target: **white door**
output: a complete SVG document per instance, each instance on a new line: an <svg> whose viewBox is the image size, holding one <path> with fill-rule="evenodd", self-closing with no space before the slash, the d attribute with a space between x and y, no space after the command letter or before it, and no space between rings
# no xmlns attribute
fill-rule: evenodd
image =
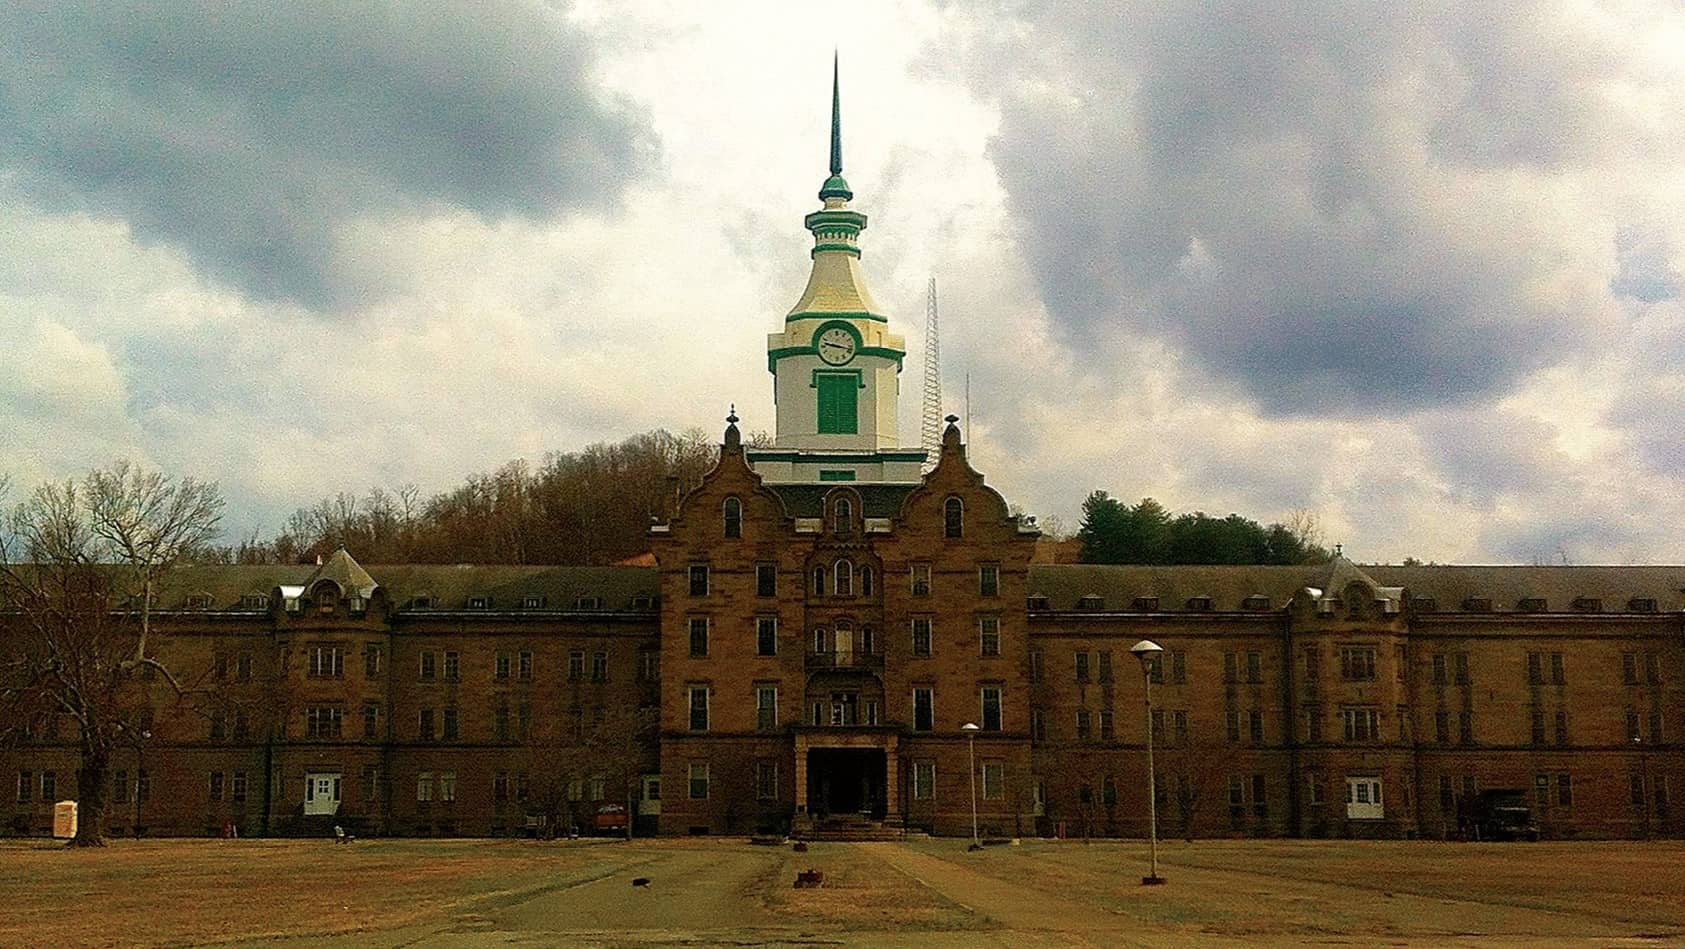
<svg viewBox="0 0 1685 949"><path fill-rule="evenodd" d="M642 788L638 808L639 815L659 815L661 811L660 788L660 775L645 775L642 779Z"/></svg>
<svg viewBox="0 0 1685 949"><path fill-rule="evenodd" d="M1370 776L1348 777L1346 781L1346 807L1348 819L1380 819L1384 817L1384 810L1382 800L1381 783L1378 777Z"/></svg>
<svg viewBox="0 0 1685 949"><path fill-rule="evenodd" d="M337 815L341 793L341 773L307 773L303 813L307 815Z"/></svg>

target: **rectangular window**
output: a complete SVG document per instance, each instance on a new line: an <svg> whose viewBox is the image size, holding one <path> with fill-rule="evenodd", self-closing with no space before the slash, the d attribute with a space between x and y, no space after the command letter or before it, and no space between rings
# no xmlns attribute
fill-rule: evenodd
<svg viewBox="0 0 1685 949"><path fill-rule="evenodd" d="M693 800L706 800L709 796L709 769L706 762L691 762L688 766L688 797Z"/></svg>
<svg viewBox="0 0 1685 949"><path fill-rule="evenodd" d="M337 678L343 676L343 651L341 647L318 645L309 648L307 652L308 666L307 676L314 678Z"/></svg>
<svg viewBox="0 0 1685 949"><path fill-rule="evenodd" d="M1471 685L1471 680L1469 664L1469 654L1464 652L1453 653L1454 677L1455 683L1459 685Z"/></svg>
<svg viewBox="0 0 1685 949"><path fill-rule="evenodd" d="M1629 652L1622 655L1622 679L1624 684L1630 685L1639 684L1638 659L1638 654Z"/></svg>
<svg viewBox="0 0 1685 949"><path fill-rule="evenodd" d="M1378 740L1380 736L1378 710L1366 708L1343 708L1341 712L1344 729L1344 740L1348 742L1368 742Z"/></svg>
<svg viewBox="0 0 1685 949"><path fill-rule="evenodd" d="M493 781L493 798L495 802L506 802L509 797L509 774L505 771L499 771L494 774Z"/></svg>
<svg viewBox="0 0 1685 949"><path fill-rule="evenodd" d="M433 795L433 772L421 772L417 774L416 795L417 803L426 803L431 802Z"/></svg>
<svg viewBox="0 0 1685 949"><path fill-rule="evenodd" d="M931 565L927 563L913 563L910 570L911 595L916 596L928 596L931 592Z"/></svg>
<svg viewBox="0 0 1685 949"><path fill-rule="evenodd" d="M688 726L691 731L707 731L709 726L709 688L704 685L691 685L688 690L689 721Z"/></svg>
<svg viewBox="0 0 1685 949"><path fill-rule="evenodd" d="M1030 715L1031 737L1032 741L1042 741L1046 739L1045 720L1045 710L1040 708L1031 708Z"/></svg>
<svg viewBox="0 0 1685 949"><path fill-rule="evenodd" d="M209 800L217 802L223 800L224 790L224 772L218 771L209 772Z"/></svg>
<svg viewBox="0 0 1685 949"><path fill-rule="evenodd" d="M29 803L33 800L34 782L34 773L27 770L20 770L17 774L17 783L16 787L18 803Z"/></svg>
<svg viewBox="0 0 1685 949"><path fill-rule="evenodd" d="M1436 654L1432 655L1432 682L1436 685L1443 685L1448 683L1448 667L1446 654Z"/></svg>
<svg viewBox="0 0 1685 949"><path fill-rule="evenodd" d="M494 708L494 734L497 741L508 741L511 730L511 719L510 710L507 705L500 705Z"/></svg>
<svg viewBox="0 0 1685 949"><path fill-rule="evenodd" d="M371 703L366 703L363 709L363 735L365 739L374 740L381 738L379 723L379 705Z"/></svg>
<svg viewBox="0 0 1685 949"><path fill-rule="evenodd" d="M1463 744L1474 744L1473 716L1471 712L1466 710L1459 713L1459 741Z"/></svg>
<svg viewBox="0 0 1685 949"><path fill-rule="evenodd" d="M534 670L534 657L532 651L522 651L518 653L518 675L520 679L529 681L533 678Z"/></svg>
<svg viewBox="0 0 1685 949"><path fill-rule="evenodd" d="M852 373L847 374L821 373L816 372L813 377L813 385L817 391L817 434L858 434L858 393L862 383L860 376Z"/></svg>
<svg viewBox="0 0 1685 949"><path fill-rule="evenodd" d="M1629 776L1630 802L1635 805L1644 805L1646 801L1645 785L1643 775L1638 772L1631 772Z"/></svg>
<svg viewBox="0 0 1685 949"><path fill-rule="evenodd" d="M568 680L577 681L584 679L585 661L585 654L583 650L570 650L568 660Z"/></svg>
<svg viewBox="0 0 1685 949"><path fill-rule="evenodd" d="M1100 683L1109 683L1113 682L1112 673L1112 653L1108 650L1103 650L1096 653L1097 663L1097 678ZM1156 683L1163 683L1163 670L1161 660L1155 659L1149 663L1149 673L1152 681Z"/></svg>
<svg viewBox="0 0 1685 949"><path fill-rule="evenodd" d="M981 726L983 731L1002 731L1002 689L997 686L985 686L980 689L980 699L982 718Z"/></svg>
<svg viewBox="0 0 1685 949"><path fill-rule="evenodd" d="M1001 800L1004 796L1004 762L982 762L982 799L987 800Z"/></svg>
<svg viewBox="0 0 1685 949"><path fill-rule="evenodd" d="M1450 734L1449 713L1445 711L1437 711L1434 716L1436 742L1446 744L1450 742Z"/></svg>
<svg viewBox="0 0 1685 949"><path fill-rule="evenodd" d="M608 654L605 650L592 653L591 680L595 683L603 683L608 681Z"/></svg>
<svg viewBox="0 0 1685 949"><path fill-rule="evenodd" d="M706 597L709 593L709 567L704 564L691 564L688 570L688 585L689 595L693 597Z"/></svg>
<svg viewBox="0 0 1685 949"><path fill-rule="evenodd" d="M1322 741L1323 714L1320 705L1308 705L1306 711L1306 741L1313 743L1318 743Z"/></svg>
<svg viewBox="0 0 1685 949"><path fill-rule="evenodd" d="M1237 744L1240 740L1241 728L1240 723L1242 714L1237 710L1229 709L1226 714L1226 736L1228 741Z"/></svg>
<svg viewBox="0 0 1685 949"><path fill-rule="evenodd" d="M1043 653L1040 649L1030 649L1029 654L1029 681L1033 683L1042 681L1044 660Z"/></svg>
<svg viewBox="0 0 1685 949"><path fill-rule="evenodd" d="M978 566L979 596L992 597L999 595L999 566L994 564L986 564Z"/></svg>
<svg viewBox="0 0 1685 949"><path fill-rule="evenodd" d="M986 657L995 657L1000 655L1000 621L998 617L990 616L985 616L978 619L980 647L980 655Z"/></svg>
<svg viewBox="0 0 1685 949"><path fill-rule="evenodd" d="M1089 654L1085 651L1080 651L1074 654L1074 667L1075 681L1082 683L1089 681Z"/></svg>
<svg viewBox="0 0 1685 949"><path fill-rule="evenodd" d="M512 658L508 652L497 652L494 658L494 678L505 681L511 677L513 668Z"/></svg>
<svg viewBox="0 0 1685 949"><path fill-rule="evenodd" d="M645 650L640 653L640 677L646 681L656 681L659 677L659 652L655 650Z"/></svg>
<svg viewBox="0 0 1685 949"><path fill-rule="evenodd" d="M1185 684L1187 680L1186 657L1184 652L1172 650L1166 653L1169 660L1172 684Z"/></svg>
<svg viewBox="0 0 1685 949"><path fill-rule="evenodd" d="M1268 800L1266 776L1260 773L1252 776L1251 787L1254 816L1257 821L1265 821L1268 817Z"/></svg>
<svg viewBox="0 0 1685 949"><path fill-rule="evenodd" d="M1184 710L1175 710L1172 717L1173 723L1173 741L1178 745L1187 745L1189 738L1189 725L1188 712Z"/></svg>
<svg viewBox="0 0 1685 949"><path fill-rule="evenodd" d="M915 731L931 731L933 727L933 688L926 686L913 688L913 727Z"/></svg>
<svg viewBox="0 0 1685 949"><path fill-rule="evenodd" d="M1249 737L1251 742L1255 744L1262 744L1264 740L1263 718L1261 710L1253 709L1249 711Z"/></svg>
<svg viewBox="0 0 1685 949"><path fill-rule="evenodd" d="M1257 652L1247 652L1246 657L1246 682L1255 684L1263 682L1263 677L1261 661L1261 654Z"/></svg>
<svg viewBox="0 0 1685 949"><path fill-rule="evenodd" d="M1565 672L1563 654L1559 652L1549 653L1550 679L1552 684L1565 684Z"/></svg>
<svg viewBox="0 0 1685 949"><path fill-rule="evenodd" d="M364 650L365 677L369 679L378 678L382 673L383 669L384 649L380 646L371 644Z"/></svg>
<svg viewBox="0 0 1685 949"><path fill-rule="evenodd" d="M709 617L693 616L688 619L689 641L689 655L694 658L704 658L708 656L709 641Z"/></svg>
<svg viewBox="0 0 1685 949"><path fill-rule="evenodd" d="M530 737L533 717L533 712L531 704L523 704L518 707L516 739L524 741Z"/></svg>
<svg viewBox="0 0 1685 949"><path fill-rule="evenodd" d="M306 737L314 739L336 739L342 736L342 720L343 710L337 706L309 706L306 710Z"/></svg>
<svg viewBox="0 0 1685 949"><path fill-rule="evenodd" d="M911 630L911 648L913 656L926 657L932 655L932 620L928 617L915 617L910 620Z"/></svg>
<svg viewBox="0 0 1685 949"><path fill-rule="evenodd" d="M447 741L453 741L459 739L459 717L458 710L453 707L448 707L442 710L441 721L441 739Z"/></svg>
<svg viewBox="0 0 1685 949"><path fill-rule="evenodd" d="M453 681L460 679L460 667L459 654L454 651L445 651L443 655L443 679Z"/></svg>
<svg viewBox="0 0 1685 949"><path fill-rule="evenodd" d="M1565 745L1569 743L1567 714L1565 710L1558 710L1555 714L1555 743L1558 745Z"/></svg>
<svg viewBox="0 0 1685 949"><path fill-rule="evenodd" d="M1543 682L1543 658L1541 653L1530 651L1527 655L1527 676L1529 684L1539 684Z"/></svg>
<svg viewBox="0 0 1685 949"><path fill-rule="evenodd" d="M1104 709L1099 712L1099 728L1101 740L1109 741L1115 739L1114 718L1113 712L1108 709ZM1155 724L1155 739L1162 741L1162 724L1161 720ZM1156 714L1162 715L1160 710L1154 710Z"/></svg>
<svg viewBox="0 0 1685 949"><path fill-rule="evenodd" d="M1653 744L1660 744L1664 742L1663 729L1663 715L1661 709L1652 709L1648 715L1649 733L1649 741Z"/></svg>
<svg viewBox="0 0 1685 949"><path fill-rule="evenodd" d="M1235 682L1238 678L1238 659L1236 653L1232 652L1225 652L1223 655L1223 682Z"/></svg>
<svg viewBox="0 0 1685 949"><path fill-rule="evenodd" d="M755 690L756 696L757 728L762 731L770 731L776 729L778 723L777 714L777 685L756 685Z"/></svg>
<svg viewBox="0 0 1685 949"><path fill-rule="evenodd" d="M456 773L451 771L437 773L438 785L438 800L448 803L456 801Z"/></svg>
<svg viewBox="0 0 1685 949"><path fill-rule="evenodd" d="M756 622L757 656L776 656L777 630L777 616L758 616Z"/></svg>
<svg viewBox="0 0 1685 949"><path fill-rule="evenodd" d="M756 563L756 595L760 597L771 597L776 595L776 564L767 562Z"/></svg>
<svg viewBox="0 0 1685 949"><path fill-rule="evenodd" d="M424 680L433 680L436 676L436 653L432 651L422 651L419 657L419 679Z"/></svg>
<svg viewBox="0 0 1685 949"><path fill-rule="evenodd" d="M1638 742L1642 740L1639 710L1630 706L1625 709L1626 735L1628 742Z"/></svg>
<svg viewBox="0 0 1685 949"><path fill-rule="evenodd" d="M1375 656L1376 650L1372 647L1361 647L1349 646L1340 648L1339 653L1342 679L1349 681L1371 681L1375 679Z"/></svg>
<svg viewBox="0 0 1685 949"><path fill-rule="evenodd" d="M1557 775L1557 802L1560 806L1569 807L1573 805L1573 798L1571 777L1569 773L1564 772Z"/></svg>
<svg viewBox="0 0 1685 949"><path fill-rule="evenodd" d="M774 760L761 760L756 762L756 777L757 799L764 801L774 801L778 799L778 763Z"/></svg>
<svg viewBox="0 0 1685 949"><path fill-rule="evenodd" d="M236 803L242 803L246 801L247 791L247 776L245 771L235 771L232 776L230 783L230 799Z"/></svg>
<svg viewBox="0 0 1685 949"><path fill-rule="evenodd" d="M1645 678L1647 683L1651 685L1657 685L1661 683L1660 656L1655 652L1647 652L1645 656Z"/></svg>
<svg viewBox="0 0 1685 949"><path fill-rule="evenodd" d="M935 799L935 762L926 760L914 762L914 785L913 792L915 800L929 801Z"/></svg>
<svg viewBox="0 0 1685 949"><path fill-rule="evenodd" d="M1531 742L1536 745L1544 745L1546 738L1546 729L1544 711L1536 707L1530 710Z"/></svg>
<svg viewBox="0 0 1685 949"><path fill-rule="evenodd" d="M1088 741L1091 736L1091 712L1087 709L1079 709L1076 713L1076 736L1079 741Z"/></svg>

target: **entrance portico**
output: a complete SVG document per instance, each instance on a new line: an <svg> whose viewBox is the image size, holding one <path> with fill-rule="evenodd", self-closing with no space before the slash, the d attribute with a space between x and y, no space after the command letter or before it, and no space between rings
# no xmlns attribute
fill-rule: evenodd
<svg viewBox="0 0 1685 949"><path fill-rule="evenodd" d="M887 822L900 818L898 733L889 727L864 727L844 728L806 726L797 728L795 735L795 812L798 823L833 814L856 813Z"/></svg>

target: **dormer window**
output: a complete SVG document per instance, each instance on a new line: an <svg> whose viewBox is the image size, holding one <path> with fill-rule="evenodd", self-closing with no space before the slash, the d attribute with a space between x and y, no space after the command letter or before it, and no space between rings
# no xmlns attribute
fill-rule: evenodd
<svg viewBox="0 0 1685 949"><path fill-rule="evenodd" d="M339 590L330 582L324 582L316 587L314 594L314 599L319 612L325 614L331 613L335 610L339 596Z"/></svg>
<svg viewBox="0 0 1685 949"><path fill-rule="evenodd" d="M241 596L241 608L247 610L264 610L268 609L269 603L269 598L267 594L254 593Z"/></svg>
<svg viewBox="0 0 1685 949"><path fill-rule="evenodd" d="M1080 610L1101 610L1104 606L1104 598L1096 594L1087 594L1080 597L1077 602L1077 608Z"/></svg>
<svg viewBox="0 0 1685 949"><path fill-rule="evenodd" d="M545 608L547 602L546 597L540 595L528 594L523 596L522 601L522 608L525 610L540 610ZM588 609L592 607L576 607Z"/></svg>
<svg viewBox="0 0 1685 949"><path fill-rule="evenodd" d="M470 596L467 601L467 608L471 610L488 610L491 605L491 597L483 595Z"/></svg>
<svg viewBox="0 0 1685 949"><path fill-rule="evenodd" d="M1242 603L1242 608L1251 611L1262 611L1270 609L1271 601L1269 597L1261 594L1254 594L1245 598Z"/></svg>
<svg viewBox="0 0 1685 949"><path fill-rule="evenodd" d="M1032 611L1044 611L1050 609L1049 599L1044 595L1031 595L1026 598L1026 609Z"/></svg>
<svg viewBox="0 0 1685 949"><path fill-rule="evenodd" d="M944 530L946 538L958 538L963 536L963 501L957 497L948 497L944 505Z"/></svg>
<svg viewBox="0 0 1685 949"><path fill-rule="evenodd" d="M1545 598L1529 597L1520 600L1517 607L1519 611L1528 612L1541 612L1546 610L1547 604Z"/></svg>
<svg viewBox="0 0 1685 949"><path fill-rule="evenodd" d="M421 610L436 608L436 601L434 597L427 595L412 597L411 604L411 608Z"/></svg>
<svg viewBox="0 0 1685 949"><path fill-rule="evenodd" d="M284 609L290 613L297 613L301 611L301 597L297 596L288 596L284 598Z"/></svg>
<svg viewBox="0 0 1685 949"><path fill-rule="evenodd" d="M1193 611L1208 611L1212 609L1212 597L1202 595L1189 598L1186 603L1186 609Z"/></svg>
<svg viewBox="0 0 1685 949"><path fill-rule="evenodd" d="M356 614L364 613L366 609L366 600L359 596L353 596L348 599L347 604L349 612Z"/></svg>
<svg viewBox="0 0 1685 949"><path fill-rule="evenodd" d="M1602 612L1602 600L1599 598L1582 596L1575 598L1572 602L1572 606L1574 610L1582 612Z"/></svg>
<svg viewBox="0 0 1685 949"><path fill-rule="evenodd" d="M1415 612L1435 612L1437 609L1437 604L1435 599L1431 597L1416 597L1411 599L1411 609Z"/></svg>
<svg viewBox="0 0 1685 949"><path fill-rule="evenodd" d="M1159 598L1155 596L1139 596L1134 598L1132 606L1134 611L1141 612L1156 612L1159 608Z"/></svg>
<svg viewBox="0 0 1685 949"><path fill-rule="evenodd" d="M207 610L211 608L212 603L212 599L210 595L201 593L188 596L186 602L186 608L190 610Z"/></svg>
<svg viewBox="0 0 1685 949"><path fill-rule="evenodd" d="M630 603L631 608L635 610L647 610L653 608L653 598L646 594L632 596Z"/></svg>
<svg viewBox="0 0 1685 949"><path fill-rule="evenodd" d="M1657 612L1657 601L1652 598L1635 597L1629 600L1628 608L1630 612L1649 613Z"/></svg>
<svg viewBox="0 0 1685 949"><path fill-rule="evenodd" d="M834 533L840 535L851 533L852 521L852 506L849 500L845 498L840 498L835 501L833 509L834 513Z"/></svg>
<svg viewBox="0 0 1685 949"><path fill-rule="evenodd" d="M1463 609L1468 612L1490 612L1492 608L1490 599L1483 597L1472 597L1465 599L1463 605Z"/></svg>
<svg viewBox="0 0 1685 949"><path fill-rule="evenodd" d="M597 596L581 596L575 598L573 609L580 611L594 611L602 609L602 598ZM537 606L528 608L543 608L545 600L539 597L540 601Z"/></svg>
<svg viewBox="0 0 1685 949"><path fill-rule="evenodd" d="M723 531L726 538L741 538L742 518L742 508L741 501L735 497L727 497L723 503Z"/></svg>

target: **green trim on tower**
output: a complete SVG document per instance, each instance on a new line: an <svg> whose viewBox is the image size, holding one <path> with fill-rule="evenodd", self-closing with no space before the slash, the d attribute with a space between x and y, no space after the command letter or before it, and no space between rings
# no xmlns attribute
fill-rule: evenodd
<svg viewBox="0 0 1685 949"><path fill-rule="evenodd" d="M855 453L825 452L747 448L747 455L754 461L783 462L807 464L873 464L889 462L924 462L928 456L924 451L864 450Z"/></svg>
<svg viewBox="0 0 1685 949"><path fill-rule="evenodd" d="M779 360L795 356L809 355L817 357L818 353L816 346L784 347L768 351L768 372L777 373L776 365ZM901 369L905 353L882 347L862 347L857 350L856 357L865 356L877 356L892 360L896 363L897 371Z"/></svg>
<svg viewBox="0 0 1685 949"><path fill-rule="evenodd" d="M860 320L887 323L889 319L885 316L864 311L804 311L799 313L792 313L786 317L786 323L802 320L825 319Z"/></svg>
<svg viewBox="0 0 1685 949"><path fill-rule="evenodd" d="M821 252L830 251L840 251L851 255L857 258L861 257L861 250L856 246L843 243L818 243L810 252L810 257Z"/></svg>

